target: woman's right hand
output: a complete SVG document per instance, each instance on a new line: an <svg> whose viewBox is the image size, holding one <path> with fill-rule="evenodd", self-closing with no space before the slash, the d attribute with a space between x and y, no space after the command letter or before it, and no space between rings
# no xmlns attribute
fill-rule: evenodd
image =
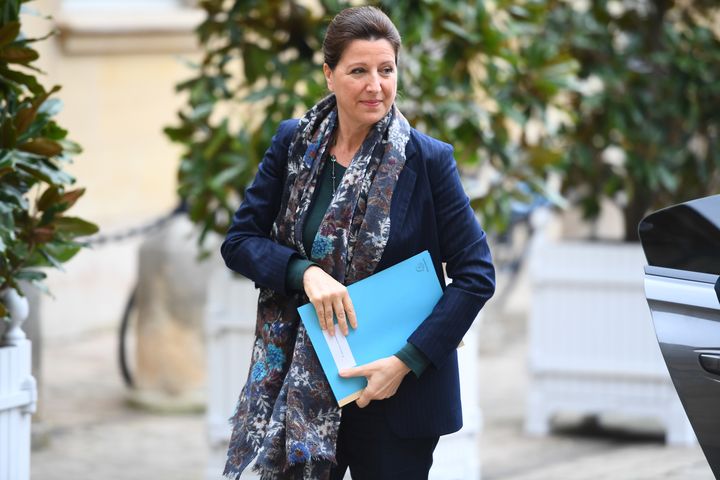
<svg viewBox="0 0 720 480"><path fill-rule="evenodd" d="M346 337L349 333L348 321L353 328L357 328L357 321L352 303L346 287L333 278L318 266L313 265L306 269L303 275L303 286L306 294L316 311L320 323L321 329L327 331L330 335L334 335L333 312L337 319L340 329Z"/></svg>

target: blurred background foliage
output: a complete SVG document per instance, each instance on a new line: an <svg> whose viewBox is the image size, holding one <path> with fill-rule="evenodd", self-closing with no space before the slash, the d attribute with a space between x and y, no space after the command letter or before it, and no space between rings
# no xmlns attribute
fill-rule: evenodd
<svg viewBox="0 0 720 480"><path fill-rule="evenodd" d="M648 211L720 191L720 5L715 0L633 0L621 1L592 0L581 9L555 8L549 16L548 28L563 33L563 42L581 65L580 74L584 87L572 94L574 117L573 127L563 130L569 147L561 166L565 175L564 192L573 204L579 204L588 218L597 217L603 197L612 200L624 211L625 241L637 241L637 224Z"/></svg>
<svg viewBox="0 0 720 480"><path fill-rule="evenodd" d="M39 267L53 267L62 269L62 263L73 257L83 245L77 238L95 233L98 229L96 225L75 216L70 216L66 213L84 193L83 188L70 188L76 181L62 168L81 148L66 137L68 132L52 119L62 110L61 100L50 97L61 88L56 85L48 90L38 80L35 74L42 73L33 63L40 57L32 44L50 37L28 38L21 31L21 14L40 15L25 8L26 1L4 0L0 5L0 289L13 288L20 290L19 281L31 282L42 288L42 281L47 275ZM6 317L5 307L0 302L0 318Z"/></svg>
<svg viewBox="0 0 720 480"><path fill-rule="evenodd" d="M598 215L602 198L614 200L625 212L627 239L634 240L637 222L650 209L717 191L718 91L720 84L720 48L713 26L720 24L715 2L704 0L504 0L481 2L464 0L401 0L370 2L386 11L404 37L400 59L398 105L413 126L454 146L460 168L468 174L467 192L486 229L497 233L506 227L514 201L528 201L539 194L557 205L563 205L558 188L591 219ZM179 170L179 195L188 203L191 219L202 227L200 245L210 230L223 234L281 119L299 116L327 93L322 72L322 38L333 15L354 2L322 0L314 3L294 1L206 0L199 2L208 16L196 31L204 54L192 77L177 86L178 91L187 94L188 104L180 111L178 123L165 129L167 136L185 147Z"/></svg>
<svg viewBox="0 0 720 480"><path fill-rule="evenodd" d="M487 229L501 230L508 220L512 199L528 199L528 192L551 193L546 187L546 170L561 161L563 148L555 132L569 104L561 94L572 87L578 63L561 46L556 35L543 29L548 13L545 2L500 0L490 9L475 1L402 0L376 2L395 22L404 40L399 62L399 106L412 125L454 146L457 160L463 168L484 170L483 182L467 187ZM179 193L188 204L191 219L202 226L201 244L208 231L224 232L280 121L301 114L328 93L322 73L322 40L328 23L335 14L351 4L345 1L320 1L312 8L298 1L205 0L199 3L208 16L197 32L205 55L191 78L176 87L188 95L188 104L179 113L179 124L165 129L169 138L186 146L179 169Z"/></svg>

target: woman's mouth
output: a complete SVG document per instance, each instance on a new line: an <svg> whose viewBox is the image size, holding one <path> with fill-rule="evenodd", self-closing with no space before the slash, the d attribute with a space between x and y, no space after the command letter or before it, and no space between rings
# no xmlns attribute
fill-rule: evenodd
<svg viewBox="0 0 720 480"><path fill-rule="evenodd" d="M361 103L367 106L371 107L375 107L379 106L382 102L379 100L364 100L366 101L361 101Z"/></svg>

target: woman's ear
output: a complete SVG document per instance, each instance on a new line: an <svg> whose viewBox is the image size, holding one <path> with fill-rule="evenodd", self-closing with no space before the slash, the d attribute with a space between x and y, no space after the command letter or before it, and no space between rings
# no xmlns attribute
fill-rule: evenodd
<svg viewBox="0 0 720 480"><path fill-rule="evenodd" d="M326 62L323 65L323 72L325 77L328 90L332 92L333 90L333 86L332 71Z"/></svg>

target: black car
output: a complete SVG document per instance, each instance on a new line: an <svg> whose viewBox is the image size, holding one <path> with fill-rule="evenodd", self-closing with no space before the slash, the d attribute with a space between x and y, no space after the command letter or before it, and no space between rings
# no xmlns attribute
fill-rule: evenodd
<svg viewBox="0 0 720 480"><path fill-rule="evenodd" d="M645 267L645 291L660 348L675 387L704 453L716 478L720 478L720 194L665 208L649 215L639 224L640 239L649 265Z"/></svg>

